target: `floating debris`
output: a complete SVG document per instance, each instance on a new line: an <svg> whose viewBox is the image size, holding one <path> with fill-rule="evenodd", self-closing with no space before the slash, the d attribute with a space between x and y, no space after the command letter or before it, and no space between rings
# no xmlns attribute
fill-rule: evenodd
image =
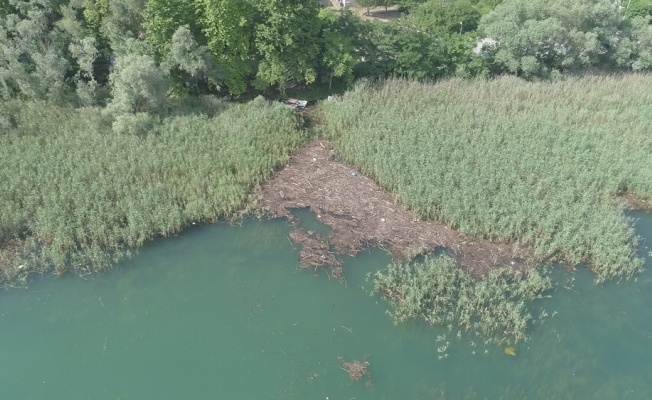
<svg viewBox="0 0 652 400"><path fill-rule="evenodd" d="M305 100L301 100L293 98L289 98L284 100L281 103L288 107L294 109L302 109L306 107L308 103L309 102Z"/></svg>

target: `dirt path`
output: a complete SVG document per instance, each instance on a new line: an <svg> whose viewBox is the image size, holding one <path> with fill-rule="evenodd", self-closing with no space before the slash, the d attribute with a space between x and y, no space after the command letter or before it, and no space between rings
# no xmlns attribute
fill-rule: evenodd
<svg viewBox="0 0 652 400"><path fill-rule="evenodd" d="M333 276L340 277L342 271L336 255L341 254L354 255L369 244L383 246L397 260L409 259L416 255L432 251L438 247L445 247L455 254L463 268L477 275L484 274L497 266L511 266L524 269L527 253L514 254L510 246L475 239L464 236L442 224L430 221L420 221L417 216L396 202L393 195L384 191L370 179L359 174L354 168L334 160L330 144L325 141L315 141L298 152L287 166L261 186L262 207L272 216L293 218L290 209L309 207L321 222L332 228L331 234L324 239L316 233L295 228L291 235L294 242L302 246L300 263L303 267L316 268L329 265Z"/></svg>

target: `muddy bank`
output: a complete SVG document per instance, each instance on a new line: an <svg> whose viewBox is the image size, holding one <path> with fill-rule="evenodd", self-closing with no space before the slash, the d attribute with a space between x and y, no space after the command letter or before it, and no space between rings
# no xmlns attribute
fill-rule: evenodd
<svg viewBox="0 0 652 400"><path fill-rule="evenodd" d="M325 238L316 233L295 228L291 235L293 241L302 246L300 263L303 267L316 268L323 266L332 266L331 275L340 277L341 269L337 254L354 255L368 245L382 246L397 260L406 260L418 254L427 253L439 247L445 247L457 256L460 266L473 274L481 275L498 266L511 266L515 268L524 268L528 253L522 249L516 254L510 245L493 243L465 236L440 223L429 221L420 221L417 215L396 202L395 196L384 191L370 179L359 174L354 168L334 160L330 144L325 141L315 141L298 152L287 166L276 174L261 187L261 206L272 216L293 218L290 209L309 207L321 222L332 228L332 232Z"/></svg>
<svg viewBox="0 0 652 400"><path fill-rule="evenodd" d="M639 210L648 212L652 212L652 205L649 201L642 198L631 193L624 192L617 195L624 200L625 204L625 208L628 210Z"/></svg>

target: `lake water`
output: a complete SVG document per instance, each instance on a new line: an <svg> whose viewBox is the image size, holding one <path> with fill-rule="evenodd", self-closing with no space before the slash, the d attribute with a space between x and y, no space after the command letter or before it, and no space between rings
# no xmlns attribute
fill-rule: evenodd
<svg viewBox="0 0 652 400"><path fill-rule="evenodd" d="M470 336L459 339L448 333L448 358L439 359L437 336L447 333L418 322L395 326L387 313L388 303L370 294L366 276L389 263L388 255L376 249L345 261L346 285L328 279L327 275L297 270L298 251L288 243L289 225L283 221L262 221L251 219L238 226L219 224L190 229L181 236L158 241L142 249L138 255L108 273L85 280L74 276L34 281L29 288L0 292L0 398L21 400L126 399L333 399L652 399L650 364L652 357L652 264L633 282L609 283L597 288L590 273L581 269L572 274L556 269L553 274L558 283L552 297L531 305L536 319L544 309L551 316L532 325L530 342L517 346L517 357L506 356L502 347L485 344ZM368 375L352 383L339 358L369 362ZM635 212L639 235L652 242L652 215Z"/></svg>

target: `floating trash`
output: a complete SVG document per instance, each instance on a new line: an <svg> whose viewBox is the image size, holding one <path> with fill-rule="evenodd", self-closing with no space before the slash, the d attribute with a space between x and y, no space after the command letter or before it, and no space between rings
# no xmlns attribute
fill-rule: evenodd
<svg viewBox="0 0 652 400"><path fill-rule="evenodd" d="M504 350L505 354L511 356L515 356L517 355L516 350L514 347L506 347Z"/></svg>

